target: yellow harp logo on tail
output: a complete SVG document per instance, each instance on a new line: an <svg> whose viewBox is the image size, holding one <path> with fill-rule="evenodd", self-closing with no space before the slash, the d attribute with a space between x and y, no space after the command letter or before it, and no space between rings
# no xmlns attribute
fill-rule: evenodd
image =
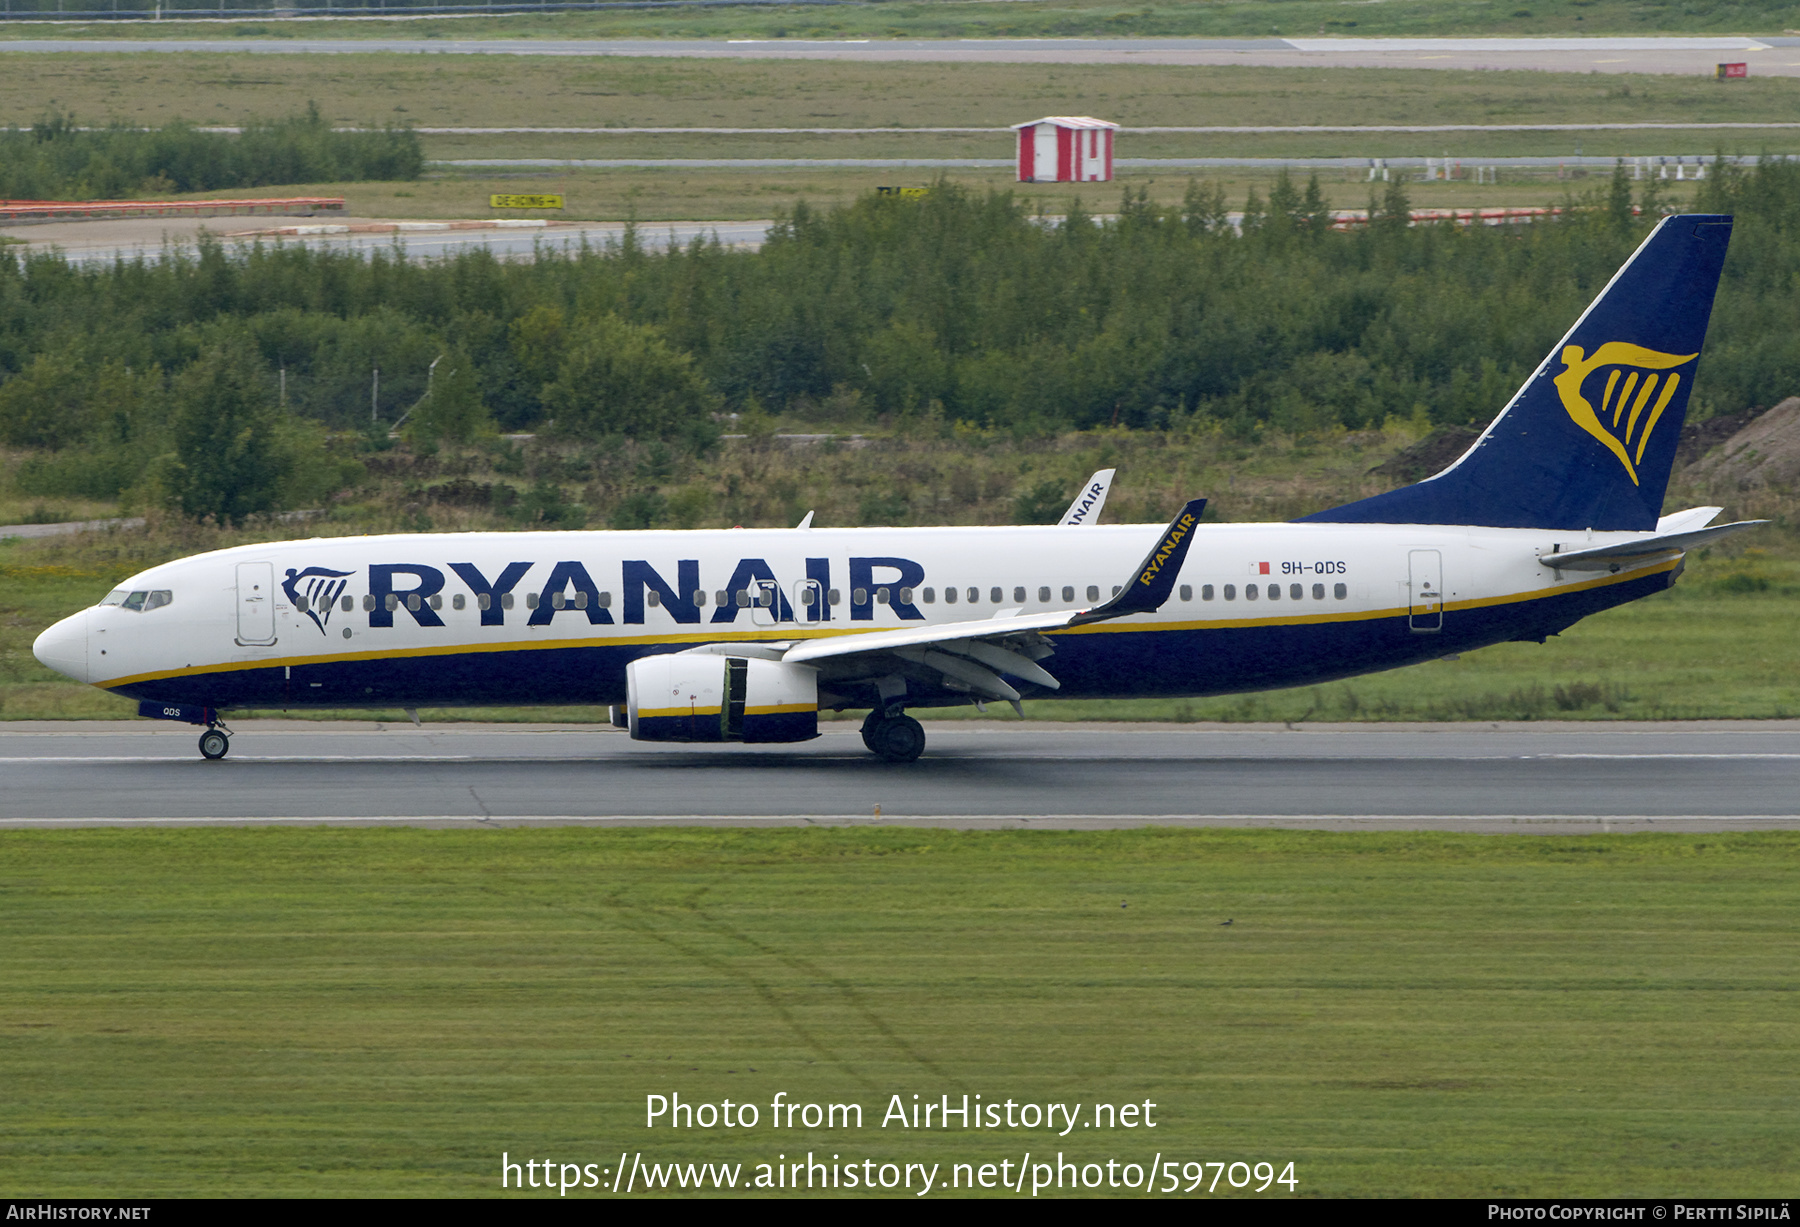
<svg viewBox="0 0 1800 1227"><path fill-rule="evenodd" d="M1673 369L1691 362L1698 354L1671 355L1626 342L1605 342L1588 357L1580 346L1565 346L1561 356L1565 370L1552 381L1570 418L1618 457L1634 484L1639 484L1637 465L1641 462L1648 440L1680 385L1682 375ZM1600 392L1598 408L1582 393L1590 377L1605 370L1604 386L1586 390Z"/></svg>

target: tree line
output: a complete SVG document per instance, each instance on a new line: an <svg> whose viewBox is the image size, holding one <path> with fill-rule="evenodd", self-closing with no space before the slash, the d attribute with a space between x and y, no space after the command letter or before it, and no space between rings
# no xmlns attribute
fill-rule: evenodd
<svg viewBox="0 0 1800 1227"><path fill-rule="evenodd" d="M0 198L15 200L87 200L155 197L169 194L302 183L417 179L424 168L423 150L416 133L404 126L352 131L336 131L311 104L305 113L284 118L248 121L238 133L204 131L185 121L174 121L152 130L117 122L98 128L83 127L70 115L54 112L28 128L0 128Z"/></svg>
<svg viewBox="0 0 1800 1227"><path fill-rule="evenodd" d="M1107 425L1164 431L1206 422L1243 434L1370 428L1395 417L1434 424L1480 422L1495 413L1641 239L1663 207L1651 182L1637 199L1622 173L1554 220L1507 227L1410 226L1403 185L1390 184L1366 228L1334 230L1317 185L1281 179L1232 226L1220 190L1197 183L1174 209L1128 193L1115 217L1037 218L1007 192L976 193L942 182L921 200L873 196L828 211L797 204L753 253L706 241L653 252L630 230L620 244L542 249L529 260L501 260L480 249L430 261L263 244L76 268L53 255L0 253L0 443L30 452L16 478L28 491L106 497L133 490L197 514L229 516L314 496L346 471L331 457L382 445L396 428L418 447L526 430L584 445L629 438L696 453L714 445L729 417L788 413L821 429L992 430L1027 436ZM1800 165L1769 161L1743 170L1717 165L1694 207L1739 216L1691 413L1701 416L1770 404L1800 387ZM233 484L221 475L239 469L262 476Z"/></svg>

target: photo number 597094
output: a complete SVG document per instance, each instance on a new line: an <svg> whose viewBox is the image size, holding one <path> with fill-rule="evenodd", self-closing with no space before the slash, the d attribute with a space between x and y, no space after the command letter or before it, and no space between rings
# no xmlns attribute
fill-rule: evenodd
<svg viewBox="0 0 1800 1227"><path fill-rule="evenodd" d="M1232 1189L1245 1189L1255 1183L1255 1192L1264 1192L1277 1183L1286 1186L1289 1192L1298 1191L1294 1163L1290 1161L1278 1176L1272 1163L1259 1161L1253 1165L1243 1161L1229 1163L1193 1161L1182 1163L1168 1161L1163 1163L1159 1179L1165 1182L1162 1193L1195 1192L1205 1185L1205 1192L1217 1191L1221 1181ZM1211 1180L1207 1182L1207 1172L1210 1168Z"/></svg>

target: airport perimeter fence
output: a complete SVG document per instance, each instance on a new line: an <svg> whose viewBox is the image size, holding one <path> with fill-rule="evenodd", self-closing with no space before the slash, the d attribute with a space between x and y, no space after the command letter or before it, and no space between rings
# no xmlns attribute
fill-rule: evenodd
<svg viewBox="0 0 1800 1227"><path fill-rule="evenodd" d="M209 3L205 0L177 0L145 6L123 7L118 0L0 0L0 20L43 21L125 21L246 19L387 18L516 14L520 13L683 8L827 6L864 3L869 0L555 0L533 3L443 4L411 3L406 0L378 0L374 3L346 4L323 0L307 3L294 0L274 0L256 5Z"/></svg>

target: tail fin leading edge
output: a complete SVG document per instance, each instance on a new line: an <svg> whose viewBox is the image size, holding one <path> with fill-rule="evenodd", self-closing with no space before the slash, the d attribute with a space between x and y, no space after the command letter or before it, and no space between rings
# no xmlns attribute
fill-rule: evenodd
<svg viewBox="0 0 1800 1227"><path fill-rule="evenodd" d="M1420 483L1302 518L1306 522L1456 524L1577 530L1652 530L1659 518L1731 230L1731 216L1675 215L1661 221L1468 452L1446 470Z"/></svg>

